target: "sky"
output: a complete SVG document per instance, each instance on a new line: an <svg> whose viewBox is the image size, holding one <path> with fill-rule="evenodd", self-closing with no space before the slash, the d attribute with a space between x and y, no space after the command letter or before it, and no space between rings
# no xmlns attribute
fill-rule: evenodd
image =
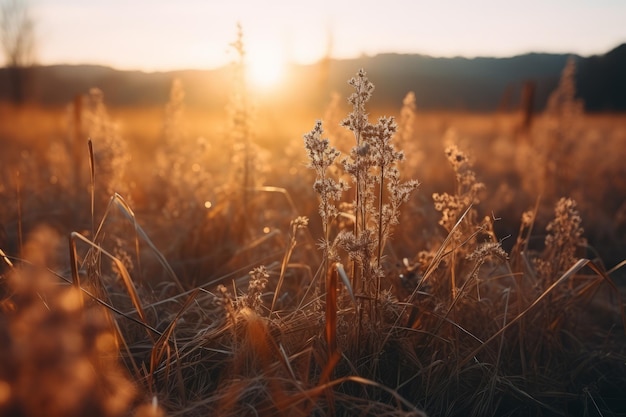
<svg viewBox="0 0 626 417"><path fill-rule="evenodd" d="M235 57L229 43L235 41L238 21L243 26L245 46L250 60L278 60L303 64L312 63L328 53L335 58L348 58L389 52L426 54L436 56L509 56L531 52L576 53L582 55L601 54L626 41L626 0L530 0L526 1L488 0L307 0L47 0L28 0L36 24L36 55L38 64L101 64L123 69L137 69L147 71L219 67L233 61Z"/></svg>

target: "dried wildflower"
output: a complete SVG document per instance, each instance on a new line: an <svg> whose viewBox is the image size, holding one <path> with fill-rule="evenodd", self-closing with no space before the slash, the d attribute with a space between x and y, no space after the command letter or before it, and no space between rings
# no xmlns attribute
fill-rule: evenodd
<svg viewBox="0 0 626 417"><path fill-rule="evenodd" d="M387 186L391 198L390 200L393 207L397 210L393 212L396 213L399 208L400 204L408 201L412 193L420 184L418 180L410 180L403 182L400 181L400 171L394 167L389 170L388 176L389 180Z"/></svg>
<svg viewBox="0 0 626 417"><path fill-rule="evenodd" d="M301 229L305 229L308 225L309 220L308 217L304 216L298 216L298 217L290 222L290 224L292 228L292 234L296 235L295 234L296 231Z"/></svg>
<svg viewBox="0 0 626 417"><path fill-rule="evenodd" d="M381 301L381 307L382 317L385 322L390 323L395 323L398 318L402 313L403 308L401 304L391 290L388 289L381 291L380 297Z"/></svg>
<svg viewBox="0 0 626 417"><path fill-rule="evenodd" d="M367 229L357 237L350 231L343 231L338 234L336 240L339 246L347 252L351 259L356 260L359 264L364 265L370 261L372 255L373 243L375 243L374 237L372 231Z"/></svg>
<svg viewBox="0 0 626 417"><path fill-rule="evenodd" d="M445 152L449 162L454 170L457 182L457 194L471 193L472 201L473 205L478 203L477 193L485 186L481 183L477 183L475 174L471 167L471 163L467 155L456 147L454 144L446 148Z"/></svg>
<svg viewBox="0 0 626 417"><path fill-rule="evenodd" d="M309 167L315 170L317 177L313 188L320 197L319 213L322 219L324 232L323 248L325 253L325 259L331 250L329 239L329 230L330 222L337 216L338 212L335 202L340 200L343 192L348 188L347 184L342 180L336 180L329 176L329 168L334 164L336 159L340 154L338 150L331 146L328 140L322 138L323 132L322 121L317 121L312 131L304 135L304 143L309 159Z"/></svg>
<svg viewBox="0 0 626 417"><path fill-rule="evenodd" d="M555 207L555 218L550 222L546 228L548 233L545 239L545 250L541 260L537 264L546 279L551 275L562 273L574 264L577 260L576 254L578 247L586 245L582 224L582 220L578 211L576 203L573 199L567 198L561 198L557 203Z"/></svg>
<svg viewBox="0 0 626 417"><path fill-rule="evenodd" d="M528 228L533 225L534 219L534 212L530 210L526 210L528 211L523 212L521 218L521 228L524 229Z"/></svg>
<svg viewBox="0 0 626 417"><path fill-rule="evenodd" d="M228 289L224 285L220 284L217 288L217 302L221 305L223 309L226 314L227 318L234 319L236 309L235 299Z"/></svg>
<svg viewBox="0 0 626 417"><path fill-rule="evenodd" d="M549 223L546 229L549 233L546 239L546 247L556 243L561 244L564 242L575 244L579 244L584 243L583 235L584 231L581 225L582 221L577 209L577 204L573 199L567 198L561 198L557 203L555 207L555 217L553 221Z"/></svg>
<svg viewBox="0 0 626 417"><path fill-rule="evenodd" d="M368 213L372 213L374 209L374 179L369 172L375 164L370 151L371 141L365 141L364 132L371 128L365 106L371 97L374 87L367 77L364 70L360 69L356 76L349 80L348 84L354 88L354 92L349 96L348 101L352 106L352 112L340 123L354 134L355 144L350 153L350 157L342 161L343 168L352 178L355 188L355 209L354 238L358 240L360 235L368 228Z"/></svg>
<svg viewBox="0 0 626 417"><path fill-rule="evenodd" d="M454 145L446 147L445 152L446 156L457 174L462 168L466 167L469 162L469 160L465 154L461 151Z"/></svg>
<svg viewBox="0 0 626 417"><path fill-rule="evenodd" d="M415 93L411 91L407 94L403 100L403 105L401 109L397 135L399 139L398 141L404 146L412 142L414 131L414 123L417 109L416 104L416 98Z"/></svg>
<svg viewBox="0 0 626 417"><path fill-rule="evenodd" d="M467 255L467 259L470 260L476 261L482 264L488 257L495 257L499 259L504 260L508 259L508 256L504 250L499 242L486 242L478 245L471 254Z"/></svg>
<svg viewBox="0 0 626 417"><path fill-rule="evenodd" d="M320 211L324 224L325 236L321 246L325 249L325 263L334 252L330 249L336 245L346 251L353 262L352 275L352 286L357 292L359 281L370 295L378 299L380 288L380 280L383 275L381 265L385 243L391 233L392 226L398 223L399 209L400 205L408 200L411 193L418 185L417 181L401 182L398 164L404 160L404 154L394 148L392 140L397 131L397 126L393 117L381 117L376 124L369 124L366 104L371 97L374 87L367 77L365 71L361 69L348 83L355 89L348 99L353 111L340 123L354 134L355 143L348 156L341 161L344 172L350 175L355 191L354 199L349 211L341 209L352 222L352 231L345 230L346 222L340 226L342 230L331 245L328 233L328 221L339 213L334 203L339 200L343 191L347 189L345 183L329 178L327 172L339 155L339 151L330 147L327 139L321 139L322 133L321 122L318 122L313 130L305 136L305 144L310 160L310 167L316 170L318 177L314 187L322 198Z"/></svg>
<svg viewBox="0 0 626 417"><path fill-rule="evenodd" d="M448 160L455 172L457 184L457 189L454 195L446 193L434 193L433 198L436 210L442 212L442 217L439 223L449 232L450 232L462 214L470 205L474 205L480 203L479 194L484 188L484 184L477 181L474 171L471 168L471 164L467 155L453 145L446 148L445 153ZM468 214L469 224L475 223L476 217L475 211L471 210Z"/></svg>
<svg viewBox="0 0 626 417"><path fill-rule="evenodd" d="M347 128L354 133L357 140L357 145L360 145L360 136L361 134L368 124L367 115L365 108L366 104L370 99L374 89L374 85L368 79L364 70L360 69L358 72L356 77L351 78L347 83L354 88L355 92L349 96L348 101L353 107L353 111L341 123L342 126Z"/></svg>
<svg viewBox="0 0 626 417"><path fill-rule="evenodd" d="M243 298L243 307L248 307L260 314L262 310L261 307L263 302L261 297L268 282L269 274L264 266L260 266L249 272L250 277L247 294Z"/></svg>
<svg viewBox="0 0 626 417"><path fill-rule="evenodd" d="M433 195L434 206L435 210L440 211L442 216L438 223L447 231L451 231L465 207L465 200L461 197L445 193L440 194L435 192Z"/></svg>
<svg viewBox="0 0 626 417"><path fill-rule="evenodd" d="M412 191L420 184L414 180L402 183L397 165L404 160L404 154L400 151L396 151L391 141L397 129L394 118L381 117L376 125L369 125L364 132L364 140L371 143L371 155L375 170L372 174L378 184L378 208L373 217L377 220L378 241L377 265L380 265L380 260L385 242L389 235L392 225L398 224L399 208L402 203L407 201ZM383 193L385 182L390 196L389 203L383 203L384 198Z"/></svg>
<svg viewBox="0 0 626 417"><path fill-rule="evenodd" d="M558 87L549 96L546 108L546 113L550 116L564 121L569 120L583 113L584 105L581 99L575 99L576 93L576 87L575 78L576 64L574 58L570 56L562 72Z"/></svg>
<svg viewBox="0 0 626 417"><path fill-rule="evenodd" d="M375 125L368 124L364 132L363 137L365 144L369 144L370 150L366 153L370 153L375 166L379 168L384 173L385 168L389 167L397 162L402 161L404 157L403 153L396 151L391 141L397 130L397 126L393 117L381 117Z"/></svg>

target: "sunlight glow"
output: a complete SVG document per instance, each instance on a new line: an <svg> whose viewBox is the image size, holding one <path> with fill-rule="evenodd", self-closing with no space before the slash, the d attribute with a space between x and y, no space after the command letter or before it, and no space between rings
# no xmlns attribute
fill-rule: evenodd
<svg viewBox="0 0 626 417"><path fill-rule="evenodd" d="M251 51L247 58L247 76L248 80L253 87L263 89L268 89L276 87L282 80L285 74L286 66L284 55L278 51L265 49L266 50Z"/></svg>

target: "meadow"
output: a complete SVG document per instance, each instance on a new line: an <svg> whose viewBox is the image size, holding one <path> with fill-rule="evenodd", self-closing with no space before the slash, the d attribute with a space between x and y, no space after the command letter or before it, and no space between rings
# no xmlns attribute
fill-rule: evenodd
<svg viewBox="0 0 626 417"><path fill-rule="evenodd" d="M626 319L623 308L626 249L626 118L620 114L585 114L568 67L546 110L524 127L521 113L420 112L410 91L396 109L371 106L376 80L357 68L346 76L351 90L348 96L329 95L324 110L304 103L299 108L269 102L246 89L243 62L234 64L230 98L220 113L185 107L185 86L174 80L169 102L158 108L107 108L105 91L94 89L63 108L0 106L0 341L0 414L20 416L128 416L273 415L482 416L488 415L603 416L626 415Z"/></svg>

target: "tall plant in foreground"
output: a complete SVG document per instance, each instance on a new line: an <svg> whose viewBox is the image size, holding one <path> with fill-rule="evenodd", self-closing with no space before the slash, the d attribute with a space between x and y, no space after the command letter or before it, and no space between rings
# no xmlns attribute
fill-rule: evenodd
<svg viewBox="0 0 626 417"><path fill-rule="evenodd" d="M336 258L336 249L341 248L346 251L352 263L351 274L351 284L354 290L366 299L375 301L379 299L384 273L382 263L384 248L393 226L398 223L399 209L402 203L406 202L419 183L413 179L402 183L398 165L404 158L403 152L395 150L392 140L397 129L394 117L381 117L376 124L369 123L365 105L371 97L375 86L367 79L365 71L361 69L348 83L356 90L348 99L354 110L340 123L354 134L355 144L348 155L341 160L343 169L350 177L355 199L351 202L353 223L352 230L341 230L331 244L329 227L339 213L334 202L339 200L343 191L347 189L347 183L329 178L328 172L340 155L339 151L331 147L327 139L320 139L323 133L321 122L317 122L315 128L305 136L305 145L311 162L309 166L316 170L317 178L314 187L321 199L320 208L324 231L323 247L324 253L323 271L327 272L330 260Z"/></svg>
<svg viewBox="0 0 626 417"><path fill-rule="evenodd" d="M329 140L322 137L324 133L323 131L322 122L318 120L312 131L304 135L305 146L310 162L308 166L316 171L317 178L314 184L314 189L320 197L319 213L322 220L323 236L320 246L323 252L323 260L322 271L326 272L329 266L328 261L338 259L336 248L330 240L330 225L339 213L338 209L335 202L340 201L343 193L348 187L347 183L342 180L336 180L331 176L330 171L340 154L338 150L330 145Z"/></svg>

